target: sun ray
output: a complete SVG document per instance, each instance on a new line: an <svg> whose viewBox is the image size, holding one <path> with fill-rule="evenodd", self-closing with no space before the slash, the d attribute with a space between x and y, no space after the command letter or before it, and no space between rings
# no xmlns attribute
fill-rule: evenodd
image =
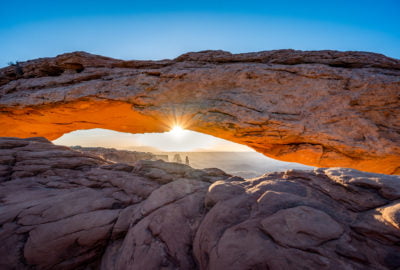
<svg viewBox="0 0 400 270"><path fill-rule="evenodd" d="M184 135L185 129L184 129L180 126L179 125L175 125L170 131L169 133L173 136L176 137L182 137Z"/></svg>

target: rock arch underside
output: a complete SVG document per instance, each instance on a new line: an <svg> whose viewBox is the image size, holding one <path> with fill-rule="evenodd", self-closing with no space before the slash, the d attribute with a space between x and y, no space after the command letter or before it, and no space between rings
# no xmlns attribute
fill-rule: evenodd
<svg viewBox="0 0 400 270"><path fill-rule="evenodd" d="M44 58L26 62L2 69L0 77L0 135L22 137L43 136L51 140L73 130L100 127L125 132L138 133L167 131L175 120L189 129L209 134L249 146L266 155L278 159L322 167L349 167L367 171L391 174L400 172L400 61L371 53L326 51L306 52L287 50L254 53L236 54L220 51L209 51L185 54L173 60L153 61L122 61L80 52L65 54L52 58Z"/></svg>
<svg viewBox="0 0 400 270"><path fill-rule="evenodd" d="M173 60L151 61L123 61L81 52L70 53L51 58L45 58L24 62L0 70L0 136L31 137L40 135L52 140L67 132L79 129L102 128L134 133L167 131L175 121L189 129L247 145L269 157L321 167L349 167L367 171L390 174L400 174L400 61L377 54L360 52L315 51L307 52L288 50L279 50L241 54L233 54L222 51L208 51L184 54Z"/></svg>
<svg viewBox="0 0 400 270"><path fill-rule="evenodd" d="M399 174L400 140L400 61L373 53L324 51L306 52L286 50L242 54L231 54L220 50L185 54L173 60L151 61L125 61L79 52L19 63L0 69L0 269L62 269L81 270L170 269L233 270L254 269L289 270L304 269L400 269L400 176L391 174ZM135 133L168 131L174 124L243 144L274 158L318 166L338 166L351 168L319 168L309 171L293 170L267 173L259 177L248 179L230 175L216 168L195 169L183 164L152 160L119 163L82 151L52 144L50 140L77 129L102 128Z"/></svg>

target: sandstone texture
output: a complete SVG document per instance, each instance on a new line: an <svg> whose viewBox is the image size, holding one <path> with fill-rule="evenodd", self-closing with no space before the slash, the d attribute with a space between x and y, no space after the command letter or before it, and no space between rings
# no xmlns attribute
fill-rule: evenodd
<svg viewBox="0 0 400 270"><path fill-rule="evenodd" d="M19 63L0 70L0 136L24 137L43 136L49 139L54 139L67 132L79 129L103 128L132 133L159 132L167 131L177 123L188 129L209 134L249 146L267 156L286 161L293 161L313 166L326 167L337 166L388 174L400 174L400 60L389 58L378 54L361 52L315 51L278 50L240 54L233 54L223 51L207 51L184 54L172 60L150 61L125 61L79 52L65 54L52 58L45 58Z"/></svg>
<svg viewBox="0 0 400 270"><path fill-rule="evenodd" d="M362 172L352 169L334 168L309 171L291 171L266 174L260 177L246 180L228 175L217 169L197 170L185 165L160 161L139 161L134 165L110 162L97 157L52 144L44 138L0 138L0 269L243 269L400 269L400 177Z"/></svg>

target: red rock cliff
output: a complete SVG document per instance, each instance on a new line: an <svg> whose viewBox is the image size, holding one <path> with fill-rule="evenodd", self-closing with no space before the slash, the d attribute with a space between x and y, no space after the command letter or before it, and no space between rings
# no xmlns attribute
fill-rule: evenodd
<svg viewBox="0 0 400 270"><path fill-rule="evenodd" d="M241 54L233 54L222 51L208 51L185 54L173 60L151 61L123 61L81 52L65 54L52 58L44 58L20 63L0 70L0 136L15 136L19 137L42 136L52 140L67 132L79 129L102 128L134 133L167 131L174 123L179 123L189 129L209 134L249 146L266 155L277 159L317 166L338 166L389 174L400 174L400 61L377 54L360 52L314 51L279 50Z"/></svg>

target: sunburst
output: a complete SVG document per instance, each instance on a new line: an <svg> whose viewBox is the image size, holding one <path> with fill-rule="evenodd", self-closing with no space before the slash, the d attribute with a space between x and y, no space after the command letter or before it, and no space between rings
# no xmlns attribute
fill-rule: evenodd
<svg viewBox="0 0 400 270"><path fill-rule="evenodd" d="M175 137L180 137L184 135L185 129L184 129L180 126L178 125L176 125L168 132Z"/></svg>

